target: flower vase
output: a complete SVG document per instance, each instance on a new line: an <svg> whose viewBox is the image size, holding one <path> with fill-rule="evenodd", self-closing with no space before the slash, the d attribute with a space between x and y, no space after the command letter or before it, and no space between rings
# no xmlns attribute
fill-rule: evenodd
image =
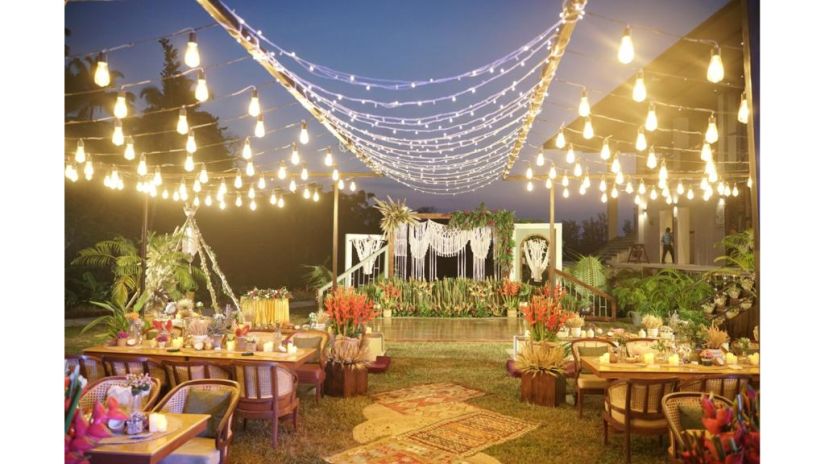
<svg viewBox="0 0 825 464"><path fill-rule="evenodd" d="M205 348L205 344L207 337L206 335L199 335L195 336L192 336L192 346L194 349L199 351L204 349Z"/></svg>
<svg viewBox="0 0 825 464"><path fill-rule="evenodd" d="M570 330L570 337L574 338L578 338L581 337L581 327L571 327Z"/></svg>
<svg viewBox="0 0 825 464"><path fill-rule="evenodd" d="M224 335L214 335L211 337L212 345L213 349L218 350L222 348L223 336Z"/></svg>
<svg viewBox="0 0 825 464"><path fill-rule="evenodd" d="M121 347L125 347L127 344L127 338L118 337L117 339L116 337L116 346Z"/></svg>
<svg viewBox="0 0 825 464"><path fill-rule="evenodd" d="M648 331L648 337L651 338L658 338L659 334L659 328L657 327L655 328L649 328Z"/></svg>
<svg viewBox="0 0 825 464"><path fill-rule="evenodd" d="M383 308L382 313L383 318L391 318L392 316L392 310L390 309L384 309Z"/></svg>
<svg viewBox="0 0 825 464"><path fill-rule="evenodd" d="M324 387L325 394L337 397L352 397L366 394L368 386L368 371L365 364L347 364L336 362L331 362L326 364L326 377Z"/></svg>

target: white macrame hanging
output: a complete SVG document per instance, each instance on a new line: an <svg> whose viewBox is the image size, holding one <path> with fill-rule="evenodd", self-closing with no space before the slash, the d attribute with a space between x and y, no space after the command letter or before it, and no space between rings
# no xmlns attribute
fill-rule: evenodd
<svg viewBox="0 0 825 464"><path fill-rule="evenodd" d="M377 257L372 255L381 247L383 240L379 238L367 237L368 238L357 239L353 241L359 261L359 262L364 261L364 266L362 267L364 275L372 275L374 263Z"/></svg>
<svg viewBox="0 0 825 464"><path fill-rule="evenodd" d="M431 245L437 256L448 257L453 257L458 255L466 246L470 238L469 231L461 230L431 221L428 221L428 233Z"/></svg>
<svg viewBox="0 0 825 464"><path fill-rule="evenodd" d="M470 231L470 244L473 255L473 278L476 280L484 280L485 276L485 262L492 240L492 231L490 227L483 227L474 229Z"/></svg>
<svg viewBox="0 0 825 464"><path fill-rule="evenodd" d="M408 224L400 224L396 230L395 235L393 254L393 258L395 262L395 274L403 279L406 279L407 267L407 249L408 243L407 239L408 233Z"/></svg>
<svg viewBox="0 0 825 464"><path fill-rule="evenodd" d="M531 272L531 277L534 281L539 282L541 281L541 277L549 262L549 256L547 242L544 240L536 239L532 239L524 242L523 248L527 264Z"/></svg>
<svg viewBox="0 0 825 464"><path fill-rule="evenodd" d="M412 262L411 278L424 280L424 258L430 246L429 236L427 230L428 226L428 222L420 222L408 227L409 237L410 254Z"/></svg>

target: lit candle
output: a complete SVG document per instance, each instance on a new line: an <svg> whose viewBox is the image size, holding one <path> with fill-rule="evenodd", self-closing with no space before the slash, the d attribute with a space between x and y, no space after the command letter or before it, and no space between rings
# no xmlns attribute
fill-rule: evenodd
<svg viewBox="0 0 825 464"><path fill-rule="evenodd" d="M679 366L680 364L680 358L678 354L673 354L668 357L668 363L672 366Z"/></svg>
<svg viewBox="0 0 825 464"><path fill-rule="evenodd" d="M751 365L758 366L760 361L760 355L758 352L750 355L748 355L748 359Z"/></svg>
<svg viewBox="0 0 825 464"><path fill-rule="evenodd" d="M737 356L732 353L729 352L725 354L725 360L726 364L732 365L736 365L738 363L738 359Z"/></svg>
<svg viewBox="0 0 825 464"><path fill-rule="evenodd" d="M268 341L263 343L263 351L266 352L273 352L274 348L274 342L272 341Z"/></svg>
<svg viewBox="0 0 825 464"><path fill-rule="evenodd" d="M643 359L645 364L650 365L654 364L655 360L655 354L651 352L648 352L643 354Z"/></svg>
<svg viewBox="0 0 825 464"><path fill-rule="evenodd" d="M151 413L149 416L149 432L166 432L168 425L167 419L165 415L158 413Z"/></svg>
<svg viewBox="0 0 825 464"><path fill-rule="evenodd" d="M226 350L229 351L235 351L236 345L236 344L235 340L231 340L226 342Z"/></svg>
<svg viewBox="0 0 825 464"><path fill-rule="evenodd" d="M182 338L184 337L175 337L174 339L173 337L171 344L173 348L177 348L178 349L182 348L184 339Z"/></svg>
<svg viewBox="0 0 825 464"><path fill-rule="evenodd" d="M608 352L603 354L599 357L599 360L600 364L609 364L610 362L610 353Z"/></svg>
<svg viewBox="0 0 825 464"><path fill-rule="evenodd" d="M297 353L297 348L291 341L289 344L288 342L287 349L288 353L293 354Z"/></svg>

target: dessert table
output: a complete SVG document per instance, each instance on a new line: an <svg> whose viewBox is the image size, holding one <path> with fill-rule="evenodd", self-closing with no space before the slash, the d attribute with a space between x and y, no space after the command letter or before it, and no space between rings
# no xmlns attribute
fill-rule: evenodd
<svg viewBox="0 0 825 464"><path fill-rule="evenodd" d="M196 350L192 348L182 348L177 351L172 351L168 348L153 348L146 346L129 347L107 346L94 346L84 350L84 354L90 354L100 356L112 355L122 357L120 356L148 357L159 361L164 359L182 361L198 360L207 361L220 361L230 364L234 361L248 361L277 362L289 368L294 369L304 364L313 354L317 350L300 348L293 353L282 352L278 351L272 352L255 351L252 355L244 356L241 351L211 350Z"/></svg>
<svg viewBox="0 0 825 464"><path fill-rule="evenodd" d="M607 379L618 379L649 380L669 378L677 378L683 380L691 380L709 376L738 375L744 375L758 378L760 374L759 366L741 365L708 366L689 364L684 364L676 366L665 363L654 365L647 365L641 362L601 363L599 357L585 357L581 358L582 363L596 376Z"/></svg>
<svg viewBox="0 0 825 464"><path fill-rule="evenodd" d="M158 433L157 438L153 438L124 443L129 440L129 435L118 435L101 440L96 446L88 451L91 464L154 464L159 462L178 448L205 430L210 416L206 414L180 414L164 413L168 420L167 433Z"/></svg>
<svg viewBox="0 0 825 464"><path fill-rule="evenodd" d="M246 321L252 324L252 328L268 327L272 327L278 324L284 324L289 323L289 300L286 298L253 298L241 297L240 302L242 312Z"/></svg>

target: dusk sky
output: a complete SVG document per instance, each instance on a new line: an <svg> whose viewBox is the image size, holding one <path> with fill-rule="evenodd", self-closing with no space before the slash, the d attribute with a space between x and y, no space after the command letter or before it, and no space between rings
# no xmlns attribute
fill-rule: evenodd
<svg viewBox="0 0 825 464"><path fill-rule="evenodd" d="M562 2L533 0L369 1L336 2L312 0L279 2L228 0L224 3L278 45L316 63L355 74L388 79L426 79L461 73L489 62L522 45L557 21ZM72 31L67 41L71 54L81 54L211 23L213 19L193 0L142 0L119 2L70 2L66 7L66 27ZM632 30L637 59L630 67L616 61L616 47L624 26L587 14L576 28L556 77L588 86L592 104L670 46L675 39L639 28ZM419 193L386 178L360 181L360 187L383 197L406 198L411 207L434 206L440 211L475 208L482 201L491 207L516 210L518 216L547 220L548 196L543 186L528 194L523 183L498 181L476 192L453 196L437 196ZM725 4L722 0L694 0L600 1L589 1L587 11L635 25L656 27L671 34L684 35ZM249 59L210 71L207 77L212 95L226 95L249 85L258 85L263 108L291 103L295 100L258 64ZM533 147L542 144L564 121L573 120L580 90L554 81L541 113L527 139ZM153 79L157 82L162 62L162 52L156 41L148 42L109 54L109 65L125 74L124 83ZM198 35L202 63L207 66L249 56L221 27L211 27ZM351 154L338 153L336 140L317 122L310 121L310 144L303 148L310 170L323 168L319 150L332 145L343 171L364 171L368 169ZM568 200L557 196L557 219L585 219L604 210L595 187L583 197L573 190ZM244 114L249 94L203 104L203 108L226 120ZM269 129L312 117L297 104L266 115ZM283 131L254 142L259 149L284 145L295 139L295 132ZM233 136L251 135L253 124L251 117L225 123ZM538 151L527 146L512 172L520 175ZM629 219L633 204L627 196L621 195L620 215ZM289 153L267 154L261 164L274 166ZM563 164L563 153L550 152L550 159ZM183 34L174 39L183 51L187 37ZM285 59L286 66L298 67ZM591 174L603 168L592 167Z"/></svg>

